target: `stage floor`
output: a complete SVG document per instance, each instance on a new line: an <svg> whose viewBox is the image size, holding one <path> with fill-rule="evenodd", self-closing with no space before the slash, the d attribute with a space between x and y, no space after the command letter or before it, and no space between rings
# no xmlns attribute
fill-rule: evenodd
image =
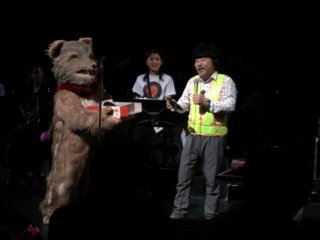
<svg viewBox="0 0 320 240"><path fill-rule="evenodd" d="M173 221L169 219L175 188L177 172L177 168L152 168L144 180L149 184L143 184L128 190L116 176L112 176L113 182L100 182L95 187L90 198L85 201L60 209L54 217L53 223L48 226L42 226L38 205L44 196L45 186L43 182L14 183L7 185L7 210L15 212L12 216L22 218L40 228L43 238L48 240L59 239L77 239L81 237L89 237L86 239L102 239L114 236L118 238L129 236L141 239L211 239L219 235L219 239L231 239L231 237L245 237L249 239L269 239L274 236L281 235L295 239L317 239L312 236L320 236L320 230L317 226L320 222L320 217L310 213L319 212L320 207L319 203L311 202L304 206L305 211L300 212L301 216L297 216L298 221L284 217L266 206L257 202L249 206L244 197L240 194L233 198L221 198L219 214L213 221L204 221L203 216L203 175L196 176L193 186L190 209L189 213L185 219Z"/></svg>

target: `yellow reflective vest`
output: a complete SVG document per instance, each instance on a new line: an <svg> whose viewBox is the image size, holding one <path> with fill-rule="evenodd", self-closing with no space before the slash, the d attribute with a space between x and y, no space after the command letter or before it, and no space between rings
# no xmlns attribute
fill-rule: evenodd
<svg viewBox="0 0 320 240"><path fill-rule="evenodd" d="M190 96L190 109L188 123L188 128L190 133L195 135L216 136L221 136L226 135L228 130L227 125L227 119L226 114L214 114L213 112L207 111L204 113L200 113L200 105L193 104L193 94L195 94L195 85L194 83L192 89L192 93ZM217 79L212 81L209 93L208 93L207 97L211 102L219 99L224 76L223 74L217 74ZM198 95L201 91L201 88L199 84L198 90ZM192 78L195 80L200 77L198 75Z"/></svg>

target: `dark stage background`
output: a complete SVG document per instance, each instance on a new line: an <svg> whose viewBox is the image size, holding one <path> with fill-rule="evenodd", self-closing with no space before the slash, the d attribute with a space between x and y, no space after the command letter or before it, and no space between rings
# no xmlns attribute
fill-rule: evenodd
<svg viewBox="0 0 320 240"><path fill-rule="evenodd" d="M274 175L273 183L281 182L279 189L288 184L293 185L292 180L304 189L309 186L313 161L314 139L317 134L317 120L319 116L319 91L316 86L318 79L318 43L315 32L319 29L315 5L305 1L298 3L282 4L278 2L264 1L249 4L244 1L230 1L201 1L173 3L163 2L138 3L134 0L129 3L121 1L115 3L90 1L85 4L77 1L46 3L11 3L6 16L1 16L1 39L3 63L1 81L5 83L9 90L20 84L23 77L23 70L31 64L37 62L44 64L50 74L51 62L44 52L52 41L59 39L72 40L81 37L93 37L95 50L97 57L105 56L104 73L104 81L107 91L111 93L116 101L125 101L137 75L145 71L144 55L149 48L159 48L165 55L165 71L174 77L179 98L188 79L195 74L191 57L195 45L200 42L210 42L215 43L220 52L221 71L231 76L235 81L239 90L237 110L230 119L230 156L235 157L247 156L253 167L260 170L262 180Z"/></svg>

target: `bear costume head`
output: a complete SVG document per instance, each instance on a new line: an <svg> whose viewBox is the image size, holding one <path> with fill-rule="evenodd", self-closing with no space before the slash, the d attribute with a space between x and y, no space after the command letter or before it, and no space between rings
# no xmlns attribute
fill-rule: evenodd
<svg viewBox="0 0 320 240"><path fill-rule="evenodd" d="M57 90L66 89L75 93L81 96L85 96L90 95L95 93L99 86L98 69L98 65L93 53L92 44L92 38L81 38L77 41L73 41L57 40L50 44L47 53L49 57L53 60L53 66L52 71L55 78L58 82Z"/></svg>

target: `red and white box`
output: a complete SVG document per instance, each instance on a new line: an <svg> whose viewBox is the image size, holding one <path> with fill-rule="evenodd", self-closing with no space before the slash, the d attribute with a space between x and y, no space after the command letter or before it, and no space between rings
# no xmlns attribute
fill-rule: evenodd
<svg viewBox="0 0 320 240"><path fill-rule="evenodd" d="M112 106L112 107L115 112L116 116L120 117L120 118L133 116L138 113L141 113L142 111L142 104L139 102L115 102L113 103L117 106Z"/></svg>
<svg viewBox="0 0 320 240"><path fill-rule="evenodd" d="M142 104L139 102L112 102L109 100L105 100L107 101L102 101L102 109L107 106L110 106L113 110L113 116L118 117L116 118L124 119L132 117L136 114L142 112ZM92 110L99 110L99 105L94 105L90 106L87 106L87 109Z"/></svg>

